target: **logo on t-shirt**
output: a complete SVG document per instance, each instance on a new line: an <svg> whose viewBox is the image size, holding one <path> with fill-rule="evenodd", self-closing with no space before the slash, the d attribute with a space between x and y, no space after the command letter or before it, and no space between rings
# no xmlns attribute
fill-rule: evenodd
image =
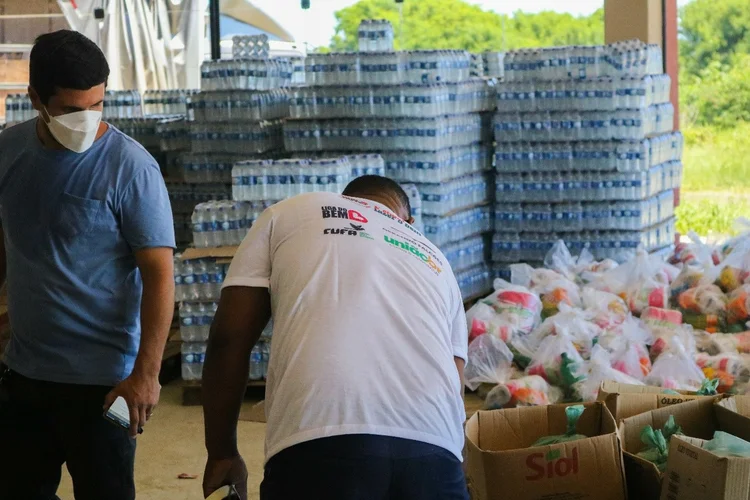
<svg viewBox="0 0 750 500"><path fill-rule="evenodd" d="M323 219L334 218L346 219L361 223L367 223L369 220L358 211L341 207L329 206L321 207Z"/></svg>
<svg viewBox="0 0 750 500"><path fill-rule="evenodd" d="M418 248L409 242L403 241L388 235L384 235L384 241L413 255L429 266L436 274L440 274L442 270L430 255L428 255Z"/></svg>
<svg viewBox="0 0 750 500"><path fill-rule="evenodd" d="M338 235L359 236L363 238L372 240L374 238L366 232L364 227L358 224L350 223L348 228L328 228L324 229L323 234L326 235Z"/></svg>

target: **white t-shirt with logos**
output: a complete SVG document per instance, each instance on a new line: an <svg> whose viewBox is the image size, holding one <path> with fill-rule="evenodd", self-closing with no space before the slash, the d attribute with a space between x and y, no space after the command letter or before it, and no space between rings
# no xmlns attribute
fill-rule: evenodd
<svg viewBox="0 0 750 500"><path fill-rule="evenodd" d="M268 287L271 295L274 328L266 391L266 459L291 446L314 439L347 434L371 434L410 439L442 447L462 458L464 409L454 356L466 360L468 336L462 300L456 280L444 255L421 234L382 205L371 201L329 193L312 193L295 197L270 207L258 219L236 253L223 286Z"/></svg>

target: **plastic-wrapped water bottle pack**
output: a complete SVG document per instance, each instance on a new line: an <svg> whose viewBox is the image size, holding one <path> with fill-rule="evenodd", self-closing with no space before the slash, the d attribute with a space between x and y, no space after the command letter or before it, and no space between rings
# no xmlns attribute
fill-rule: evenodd
<svg viewBox="0 0 750 500"><path fill-rule="evenodd" d="M38 112L33 107L31 100L27 94L10 94L6 97L5 104L5 115L6 125L9 126L36 118L38 116Z"/></svg>
<svg viewBox="0 0 750 500"><path fill-rule="evenodd" d="M610 259L623 262L633 257L640 245L648 251L654 251L673 244L675 232L675 219L671 218L644 231L591 231L569 232L496 232L493 237L492 258L494 262L501 263L531 262L542 261L557 240L563 239L572 253L578 254L584 248L588 248L597 260Z"/></svg>
<svg viewBox="0 0 750 500"><path fill-rule="evenodd" d="M495 232L518 232L522 231L537 232L553 231L560 232L592 230L610 230L641 231L674 217L674 190L668 190L645 200L635 201L618 201L551 203L498 203L495 207Z"/></svg>
<svg viewBox="0 0 750 500"><path fill-rule="evenodd" d="M270 48L268 36L264 33L259 35L238 35L232 37L232 55L233 59L267 59L270 54Z"/></svg>
<svg viewBox="0 0 750 500"><path fill-rule="evenodd" d="M627 140L641 140L648 137L668 133L673 130L674 107L670 102L637 109L619 109L615 111L562 111L523 113L497 113L494 120L495 141L500 142L523 142L590 141Z"/></svg>
<svg viewBox="0 0 750 500"><path fill-rule="evenodd" d="M482 66L482 71L480 74L488 78L504 79L505 69L505 53L501 52L491 52L484 52L480 55Z"/></svg>
<svg viewBox="0 0 750 500"><path fill-rule="evenodd" d="M230 185L224 184L202 184L168 181L166 184L169 195L173 214L184 214L191 215L194 209L197 204L214 200L231 200L232 193Z"/></svg>
<svg viewBox="0 0 750 500"><path fill-rule="evenodd" d="M284 124L284 144L287 151L339 151L343 150L364 151L423 150L437 150L442 148L467 145L479 142L482 137L482 122L479 114L449 115L435 118L363 119L314 120L296 121L289 121Z"/></svg>
<svg viewBox="0 0 750 500"><path fill-rule="evenodd" d="M307 85L319 86L324 85L389 84L448 82L454 82L466 80L470 77L471 59L468 52L452 50L432 50L434 51L366 52L332 53L326 54L309 54L305 61L305 73Z"/></svg>
<svg viewBox="0 0 750 500"><path fill-rule="evenodd" d="M347 157L313 159L251 160L237 162L231 172L233 199L238 200L254 201L267 200L282 200L295 195L310 192L342 192L351 179L352 167Z"/></svg>
<svg viewBox="0 0 750 500"><path fill-rule="evenodd" d="M617 172L544 172L508 173L496 174L495 198L499 203L522 202L572 202L617 200L624 201L638 201L657 194L665 190L678 188L681 180L682 165L679 161L663 163L645 171Z"/></svg>
<svg viewBox="0 0 750 500"><path fill-rule="evenodd" d="M156 125L155 132L158 136L160 149L166 152L189 151L191 148L190 125L183 115L164 118L154 118Z"/></svg>
<svg viewBox="0 0 750 500"><path fill-rule="evenodd" d="M275 201L266 200L262 202L216 201L205 202L196 205L191 218L193 235L193 243L196 248L208 248L228 246L236 246L240 244L255 221L265 209L272 205Z"/></svg>
<svg viewBox="0 0 750 500"><path fill-rule="evenodd" d="M489 206L483 206L456 213L446 217L423 214L424 234L431 242L441 248L449 243L493 230L493 212Z"/></svg>
<svg viewBox="0 0 750 500"><path fill-rule="evenodd" d="M414 184L402 184L401 186L409 198L411 210L411 215L414 220L412 226L421 232L424 228L422 217L423 212L422 209L422 204L421 195L418 187Z"/></svg>
<svg viewBox="0 0 750 500"><path fill-rule="evenodd" d="M292 93L290 101L290 116L297 119L322 118L416 117L433 117L450 114L460 114L494 110L494 88L482 79L472 79L456 83L404 84L392 85L346 85L303 87L295 89Z"/></svg>
<svg viewBox="0 0 750 500"><path fill-rule="evenodd" d="M210 91L197 93L191 100L189 107L191 119L200 122L254 121L271 120L286 118L289 114L289 92L284 89L274 89L267 91L235 90L231 91Z"/></svg>
<svg viewBox="0 0 750 500"><path fill-rule="evenodd" d="M215 123L199 122L191 122L189 128L190 145L193 153L218 153L239 155L244 154L259 154L283 149L282 121L269 121L267 122L219 122Z"/></svg>
<svg viewBox="0 0 750 500"><path fill-rule="evenodd" d="M229 264L218 264L215 258L183 260L177 254L174 264L175 302L196 301L219 301L222 285L228 269Z"/></svg>
<svg viewBox="0 0 750 500"><path fill-rule="evenodd" d="M388 151L383 153L387 176L395 180L402 182L431 183L441 183L455 178L482 171L486 171L492 168L491 161L490 146L483 144L476 143L466 146L460 146L452 148L446 148L435 151Z"/></svg>
<svg viewBox="0 0 750 500"><path fill-rule="evenodd" d="M242 158L242 156L216 154L211 155L187 153L180 155L179 160L182 172L182 179L187 183L192 183L196 184L205 183L214 184L218 183L223 184L230 184L232 181L232 171L234 164Z"/></svg>
<svg viewBox="0 0 750 500"><path fill-rule="evenodd" d="M444 246L442 249L443 253L450 264L452 269L456 273L471 268L484 263L487 251L487 238L484 236L476 236L467 239L454 242Z"/></svg>
<svg viewBox="0 0 750 500"><path fill-rule="evenodd" d="M109 119L108 122L115 127L138 142L145 148L151 150L159 150L162 144L164 138L160 132L161 127L166 120L165 118L155 117L142 117L138 118L117 118Z"/></svg>
<svg viewBox="0 0 750 500"><path fill-rule="evenodd" d="M506 81L552 80L592 78L604 76L614 77L651 75L661 73L663 69L662 49L656 44L647 45L637 39L601 46L565 46L536 49L523 49L507 52L504 58L504 76Z"/></svg>
<svg viewBox="0 0 750 500"><path fill-rule="evenodd" d="M683 148L683 137L681 133L676 132L639 141L592 141L541 143L498 143L495 149L495 163L498 173L532 172L613 171L627 172L647 170L657 165L680 160Z"/></svg>
<svg viewBox="0 0 750 500"><path fill-rule="evenodd" d="M454 211L466 208L490 201L489 183L486 174L480 173L457 178L440 184L417 184L421 197L423 214L442 216Z"/></svg>
<svg viewBox="0 0 750 500"><path fill-rule="evenodd" d="M483 263L479 265L456 273L456 277L463 299L467 300L478 295L485 295L487 291L492 289L492 274L487 264Z"/></svg>
<svg viewBox="0 0 750 500"><path fill-rule="evenodd" d="M121 91L106 91L103 106L103 119L107 120L117 118L122 119L143 117L143 113L141 97L140 93L136 90L125 90Z"/></svg>
<svg viewBox="0 0 750 500"><path fill-rule="evenodd" d="M267 90L290 87L294 70L294 65L291 60L282 58L272 59L241 59L206 61L201 65L201 90Z"/></svg>
<svg viewBox="0 0 750 500"><path fill-rule="evenodd" d="M633 109L644 108L657 104L663 104L670 101L671 80L668 74L661 74L651 76L614 78L610 77L601 77L589 79L573 79L542 81L519 81L498 83L496 87L497 106L498 112L574 111L611 111L619 109Z"/></svg>
<svg viewBox="0 0 750 500"><path fill-rule="evenodd" d="M180 115L185 116L188 112L188 106L193 96L198 93L198 90L192 89L173 89L169 90L147 90L143 96L143 107L145 116L161 116Z"/></svg>
<svg viewBox="0 0 750 500"><path fill-rule="evenodd" d="M393 27L390 22L384 19L377 20L373 19L363 19L359 25L358 30L358 48L360 52L376 52L393 51L394 37L394 32Z"/></svg>

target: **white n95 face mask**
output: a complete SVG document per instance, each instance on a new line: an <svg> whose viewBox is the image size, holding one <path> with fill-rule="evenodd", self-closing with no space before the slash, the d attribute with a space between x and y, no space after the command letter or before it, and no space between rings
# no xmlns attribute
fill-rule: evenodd
<svg viewBox="0 0 750 500"><path fill-rule="evenodd" d="M92 145L96 137L102 117L102 111L87 110L56 116L51 116L45 108L45 113L49 119L47 123L48 128L53 137L64 147L76 153L82 153L88 150Z"/></svg>

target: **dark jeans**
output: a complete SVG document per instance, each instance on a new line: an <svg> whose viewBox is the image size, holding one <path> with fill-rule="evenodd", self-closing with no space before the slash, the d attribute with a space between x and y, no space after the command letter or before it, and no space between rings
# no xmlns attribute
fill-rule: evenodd
<svg viewBox="0 0 750 500"><path fill-rule="evenodd" d="M450 452L442 448L411 440L371 435L345 435L309 441L286 449L271 458L265 466L265 475L260 490L260 500L288 500L292 499L331 500L468 500L467 488L461 462Z"/></svg>
<svg viewBox="0 0 750 500"><path fill-rule="evenodd" d="M134 473L135 441L122 429L104 419L102 405L110 387L62 384L32 380L11 371L2 383L0 402L0 499L17 500L55 500L61 476L62 464L66 463L73 481L76 500L133 500L135 496Z"/></svg>

